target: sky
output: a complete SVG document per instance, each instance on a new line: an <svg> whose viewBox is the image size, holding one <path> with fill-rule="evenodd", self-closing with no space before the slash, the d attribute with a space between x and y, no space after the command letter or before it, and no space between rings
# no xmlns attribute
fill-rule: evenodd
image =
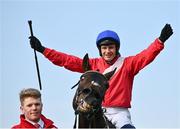
<svg viewBox="0 0 180 129"><path fill-rule="evenodd" d="M97 35L102 31L109 29L118 33L121 41L120 52L123 57L134 55L146 48L160 35L161 30L167 22L172 25L174 33L167 41L164 49L153 62L138 73L134 80L132 99L130 112L133 124L138 128L180 128L180 38L180 1L178 0L88 0L85 1L81 0L1 0L0 3L0 128L9 128L18 123L20 112L19 92L24 88L39 88L33 51L30 46L29 41L30 32L28 24L28 20L32 20L33 31L35 36L40 39L41 43L46 47L55 49L55 50L77 56L81 58L88 52L90 58L99 56L98 50L95 43ZM37 53L40 71L42 87L43 114L54 121L59 128L73 128L75 115L72 106L72 100L76 89L71 90L71 88L78 80L81 74L69 71L62 67L56 66L49 61L41 54Z"/></svg>

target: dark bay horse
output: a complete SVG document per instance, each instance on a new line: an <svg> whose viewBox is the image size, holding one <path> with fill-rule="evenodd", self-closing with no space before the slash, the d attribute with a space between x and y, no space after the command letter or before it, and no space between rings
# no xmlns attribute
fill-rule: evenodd
<svg viewBox="0 0 180 129"><path fill-rule="evenodd" d="M74 128L115 128L115 126L109 121L108 121L103 112L101 105L102 102L106 91L109 85L108 81L113 74L114 74L115 70L104 75L96 71L90 71L89 60L87 53L83 59L83 68L85 73L81 76L79 81L73 88L76 86L78 86L75 95L73 99L73 107L75 111L76 116L74 126Z"/></svg>

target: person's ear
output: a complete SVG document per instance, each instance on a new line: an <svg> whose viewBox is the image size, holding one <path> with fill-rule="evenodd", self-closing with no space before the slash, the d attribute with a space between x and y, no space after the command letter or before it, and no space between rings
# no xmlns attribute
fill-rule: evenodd
<svg viewBox="0 0 180 129"><path fill-rule="evenodd" d="M21 104L20 109L22 113L23 115L24 113L24 109L22 105Z"/></svg>
<svg viewBox="0 0 180 129"><path fill-rule="evenodd" d="M43 109L43 103L41 103L41 113Z"/></svg>

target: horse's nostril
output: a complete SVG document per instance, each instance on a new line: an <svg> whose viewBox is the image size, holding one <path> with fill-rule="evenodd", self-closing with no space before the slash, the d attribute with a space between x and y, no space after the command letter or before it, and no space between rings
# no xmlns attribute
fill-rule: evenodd
<svg viewBox="0 0 180 129"><path fill-rule="evenodd" d="M97 106L98 102L95 98L93 102L92 100L92 105L95 106Z"/></svg>
<svg viewBox="0 0 180 129"><path fill-rule="evenodd" d="M96 107L98 104L98 100L96 98L92 97L86 97L85 100L89 105Z"/></svg>

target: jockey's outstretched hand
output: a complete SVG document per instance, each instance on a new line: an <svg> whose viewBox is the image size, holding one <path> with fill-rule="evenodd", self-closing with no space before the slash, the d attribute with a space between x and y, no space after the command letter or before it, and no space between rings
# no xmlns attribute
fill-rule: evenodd
<svg viewBox="0 0 180 129"><path fill-rule="evenodd" d="M163 43L173 34L173 30L170 25L171 24L166 24L162 30L160 35L159 40L163 42Z"/></svg>
<svg viewBox="0 0 180 129"><path fill-rule="evenodd" d="M35 36L31 36L29 37L30 41L31 48L35 49L36 50L41 53L43 53L45 49L44 45L43 47L42 45L38 38L35 37Z"/></svg>

